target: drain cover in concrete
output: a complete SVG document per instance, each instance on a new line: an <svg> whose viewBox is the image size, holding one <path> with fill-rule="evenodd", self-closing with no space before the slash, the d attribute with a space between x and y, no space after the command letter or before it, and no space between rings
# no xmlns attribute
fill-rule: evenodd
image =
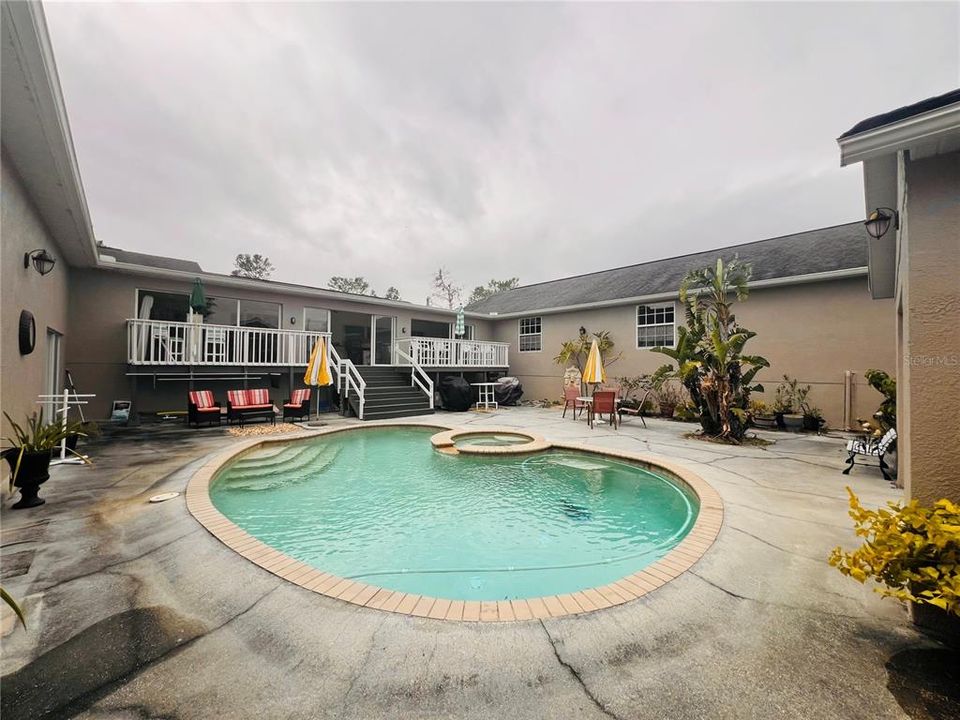
<svg viewBox="0 0 960 720"><path fill-rule="evenodd" d="M178 492L167 492L150 497L149 500L150 503L158 503L163 502L177 497L181 494Z"/></svg>

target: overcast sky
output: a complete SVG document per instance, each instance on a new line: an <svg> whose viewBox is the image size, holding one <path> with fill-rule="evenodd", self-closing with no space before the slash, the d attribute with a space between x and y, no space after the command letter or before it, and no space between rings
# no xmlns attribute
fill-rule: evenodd
<svg viewBox="0 0 960 720"><path fill-rule="evenodd" d="M228 272L238 251L266 253L277 267L274 279L324 286L331 275L365 275L379 292L395 284L404 298L423 303L434 268L443 264L467 290L489 279L518 275L523 284L861 219L864 214L860 167L840 169L835 138L863 118L960 86L960 5L919 3L466 5L200 4L45 4L46 12L90 210L99 241L122 248L198 260L206 270Z"/></svg>

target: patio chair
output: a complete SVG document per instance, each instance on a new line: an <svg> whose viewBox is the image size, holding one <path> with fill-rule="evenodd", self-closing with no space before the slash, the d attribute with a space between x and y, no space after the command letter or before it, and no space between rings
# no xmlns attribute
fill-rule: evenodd
<svg viewBox="0 0 960 720"><path fill-rule="evenodd" d="M565 414L568 407L573 407L573 419L577 420L577 410L579 409L582 415L583 409L588 407L588 404L578 400L580 396L580 392L579 388L573 387L567 387L564 391L564 407L562 417L565 418Z"/></svg>
<svg viewBox="0 0 960 720"><path fill-rule="evenodd" d="M598 391L593 394L593 401L589 413L590 427L592 428L597 417L607 414L609 423L616 429L618 426L618 418L616 396L615 391Z"/></svg>
<svg viewBox="0 0 960 720"><path fill-rule="evenodd" d="M642 397L637 408L625 407L621 405L618 408L619 421L622 423L624 415L639 417L644 428L646 428L644 416L644 408L653 390L647 390Z"/></svg>
<svg viewBox="0 0 960 720"><path fill-rule="evenodd" d="M311 396L311 388L293 390L291 394L291 398L284 401L282 413L282 418L285 422L288 417L297 419L301 419L306 416L309 420L310 413L309 408Z"/></svg>
<svg viewBox="0 0 960 720"><path fill-rule="evenodd" d="M247 390L231 390L227 392L227 409L228 423L232 424L234 420L238 420L241 428L247 419L262 418L275 424L275 411L266 388Z"/></svg>
<svg viewBox="0 0 960 720"><path fill-rule="evenodd" d="M875 457L879 460L879 468L884 479L890 482L891 478L887 471L889 467L885 461L885 455L892 451L895 446L897 438L897 433L895 429L891 428L879 439L867 436L861 438L848 441L846 448L849 455L846 461L848 467L841 472L847 476L854 466L856 456ZM863 465L867 463L859 463Z"/></svg>
<svg viewBox="0 0 960 720"><path fill-rule="evenodd" d="M190 391L188 394L188 426L193 425L199 427L200 422L206 422L212 425L215 421L217 425L221 425L221 404L214 401L213 391L203 390L201 391Z"/></svg>

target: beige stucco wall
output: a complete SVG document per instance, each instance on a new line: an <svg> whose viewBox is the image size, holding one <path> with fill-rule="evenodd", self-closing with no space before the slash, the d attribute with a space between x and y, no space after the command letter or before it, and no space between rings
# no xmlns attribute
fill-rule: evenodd
<svg viewBox="0 0 960 720"><path fill-rule="evenodd" d="M854 414L869 418L879 405L880 396L863 382L863 371L873 367L894 370L894 321L891 300L874 301L869 296L866 277L754 290L746 302L737 306L737 318L746 327L759 333L748 345L749 352L765 356L772 364L757 377L765 385L766 393L755 396L771 402L776 385L784 373L812 386L810 401L822 409L829 424L836 426L843 422L844 370L855 372ZM607 370L610 377L651 373L670 358L636 346L636 304L542 316L543 351L517 353L518 319L496 321L493 339L512 343L510 374L520 377L526 399L557 398L561 395L562 368L552 362L563 340L576 338L581 324L590 332L609 330L622 357ZM678 321L683 319L678 307Z"/></svg>
<svg viewBox="0 0 960 720"><path fill-rule="evenodd" d="M126 363L127 319L136 316L136 289L189 293L192 281L134 275L111 270L75 269L70 298L70 326L72 334L79 340L71 345L66 361L81 392L93 392L99 395L91 407L91 416L100 418L108 416L112 399L134 399L139 411L175 410L184 409L186 382L159 380L144 376L138 379L136 396L132 396L133 390L127 371L150 373L151 367L128 368ZM397 339L408 338L412 317L453 323L453 316L415 307L408 309L387 307L354 301L307 297L268 288L263 291L219 285L215 281L205 280L206 295L219 298L239 298L280 303L282 308L283 329L302 330L304 306L396 317ZM261 380L250 380L250 386L270 387L270 373L275 373L273 399L281 400L288 395L290 372L284 368L273 368L264 372ZM242 386L242 382L219 381L205 383L223 400L227 389ZM490 322L468 318L467 323L476 325L477 339L490 339ZM296 318L296 324L291 324L290 317ZM301 374L294 373L295 383Z"/></svg>
<svg viewBox="0 0 960 720"><path fill-rule="evenodd" d="M63 333L63 350L68 347L69 339L67 313L67 302L70 271L8 158L4 152L2 159L2 191L0 195L0 239L0 305L2 309L2 321L0 331L0 406L21 424L25 416L37 410L37 396L45 391L45 379L47 360L47 328ZM20 356L18 338L19 317L22 310L29 310L36 319L37 339L35 350L29 355ZM58 260L51 274L42 277L32 268L23 268L23 253L40 248L45 249ZM2 438L9 436L8 422L2 420Z"/></svg>
<svg viewBox="0 0 960 720"><path fill-rule="evenodd" d="M916 498L927 504L944 497L960 502L960 412L960 231L960 152L916 161L902 160L900 169L902 214L899 253L898 286L901 313L899 335L900 373L898 379L899 471L908 499Z"/></svg>

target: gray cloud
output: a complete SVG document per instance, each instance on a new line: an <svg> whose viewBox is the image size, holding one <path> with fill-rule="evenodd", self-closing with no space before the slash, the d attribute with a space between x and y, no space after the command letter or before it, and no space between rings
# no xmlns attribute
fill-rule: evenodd
<svg viewBox="0 0 960 720"><path fill-rule="evenodd" d="M323 285L329 276L364 274L380 290L395 284L407 299L423 301L435 266L445 264L468 289L493 277L519 275L525 283L858 219L863 213L859 169L839 169L835 137L861 118L953 88L960 77L957 4L476 4L196 4L50 4L46 9L87 194L99 240L126 248L198 259L206 269L228 271L237 252L265 252L278 268L277 279Z"/></svg>

